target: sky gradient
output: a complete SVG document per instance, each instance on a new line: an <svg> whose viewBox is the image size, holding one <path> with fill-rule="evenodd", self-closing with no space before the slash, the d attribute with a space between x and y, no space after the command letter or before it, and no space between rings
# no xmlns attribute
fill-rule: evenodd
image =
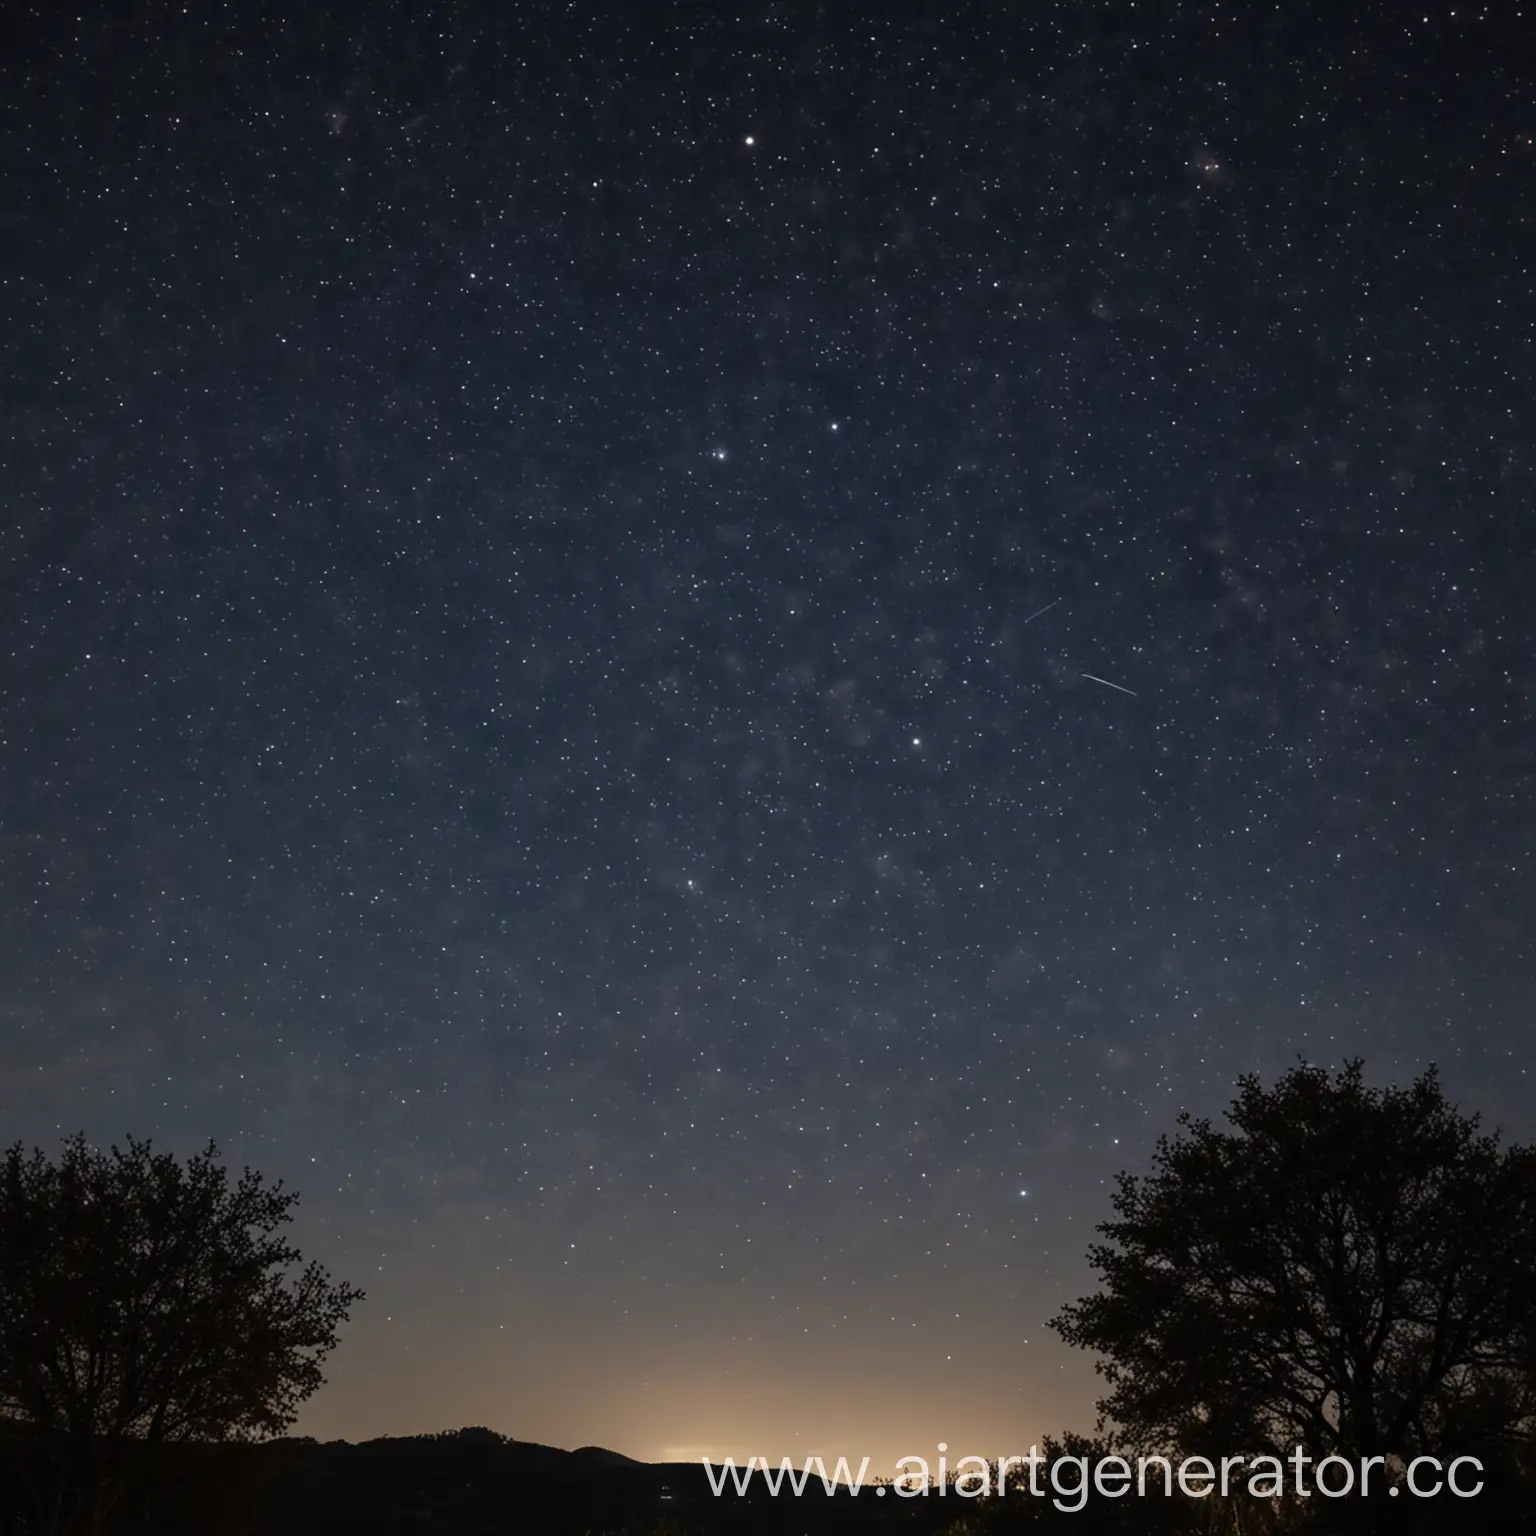
<svg viewBox="0 0 1536 1536"><path fill-rule="evenodd" d="M1361 1054L1375 1083L1441 1064L1451 1096L1524 1141L1534 1137L1532 252L1536 143L1508 35L1479 8L859 7L555 6L378 6L284 19L257 6L75 15L38 5L5 62L0 639L0 1131L53 1150L67 1131L223 1150L301 1190L299 1244L367 1293L299 1430L350 1439L482 1423L521 1438L639 1455L1006 1453L1092 1418L1092 1363L1059 1345L1045 1320L1092 1282L1083 1256L1118 1168L1140 1169L1181 1108L1218 1114L1240 1074Z"/></svg>

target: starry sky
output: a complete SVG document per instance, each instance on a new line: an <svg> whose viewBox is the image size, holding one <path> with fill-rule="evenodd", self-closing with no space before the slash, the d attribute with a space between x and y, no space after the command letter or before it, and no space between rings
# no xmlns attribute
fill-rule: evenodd
<svg viewBox="0 0 1536 1536"><path fill-rule="evenodd" d="M1104 5L379 5L286 13L241 0L226 7L34 7L0 69L5 206L0 379L0 1134L54 1149L65 1132L223 1150L300 1190L299 1244L368 1292L298 1430L352 1439L481 1423L519 1437L640 1455L999 1452L1092 1420L1092 1368L1044 1323L1092 1280L1083 1255L1117 1169L1142 1167L1180 1109L1219 1114L1241 1073L1362 1054L1376 1083L1441 1064L1452 1096L1524 1140L1534 1136L1533 285L1536 131L1507 26L1485 7Z"/></svg>

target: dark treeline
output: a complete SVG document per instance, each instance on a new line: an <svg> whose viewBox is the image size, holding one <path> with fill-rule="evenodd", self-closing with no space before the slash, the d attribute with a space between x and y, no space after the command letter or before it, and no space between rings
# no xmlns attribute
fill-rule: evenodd
<svg viewBox="0 0 1536 1536"><path fill-rule="evenodd" d="M701 1466L646 1466L595 1448L569 1452L509 1440L485 1428L348 1445L285 1437L360 1293L302 1258L281 1235L296 1197L248 1170L232 1181L211 1149L183 1163L138 1141L103 1153L74 1136L57 1161L13 1146L0 1163L0 1536L262 1536L269 1533L491 1533L1018 1532L1057 1525L1082 1533L1365 1533L1536 1532L1536 1151L1503 1142L1446 1101L1433 1070L1405 1088L1372 1089L1354 1061L1335 1074L1302 1064L1271 1087L1246 1077L1222 1127L1186 1116L1158 1145L1149 1174L1122 1174L1091 1257L1101 1285L1063 1308L1051 1326L1097 1357L1106 1386L1095 1436L1048 1441L1033 1483L1016 1467L1003 1494L971 1478L909 1498L885 1490L772 1492L761 1481L716 1495ZM1244 1460L1224 1493L1201 1483L1141 1494L1101 1472L1149 1456ZM1266 1484L1248 1480L1266 1457L1277 1470L1298 1452L1334 1468L1329 1478L1298 1469ZM1460 1488L1424 1498L1423 1458L1461 1466Z"/></svg>

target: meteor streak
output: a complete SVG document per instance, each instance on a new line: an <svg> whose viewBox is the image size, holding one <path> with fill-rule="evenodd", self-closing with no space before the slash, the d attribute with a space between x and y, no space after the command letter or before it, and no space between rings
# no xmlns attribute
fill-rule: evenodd
<svg viewBox="0 0 1536 1536"><path fill-rule="evenodd" d="M1132 690L1097 676L1084 672L1080 675L1086 678L1118 691L1126 693L1131 696L1136 696Z"/></svg>

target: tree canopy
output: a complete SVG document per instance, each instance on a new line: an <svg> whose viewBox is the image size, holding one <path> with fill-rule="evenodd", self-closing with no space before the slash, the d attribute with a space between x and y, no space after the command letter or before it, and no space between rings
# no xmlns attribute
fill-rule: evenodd
<svg viewBox="0 0 1536 1536"><path fill-rule="evenodd" d="M338 1328L363 1292L336 1281L316 1262L292 1273L302 1256L282 1234L298 1196L248 1169L232 1181L213 1145L184 1162L137 1139L101 1152L78 1135L67 1140L57 1162L13 1144L0 1162L0 1417L67 1449L73 1482L99 1482L104 1448L123 1442L247 1439L277 1434L291 1424L301 1403L322 1385L321 1361L337 1344Z"/></svg>
<svg viewBox="0 0 1536 1536"><path fill-rule="evenodd" d="M1301 1064L1270 1088L1245 1075L1224 1129L1184 1114L1177 1137L1160 1139L1151 1175L1120 1175L1101 1243L1089 1250L1103 1289L1066 1306L1051 1324L1069 1343L1096 1351L1108 1389L1100 1413L1138 1444L1198 1454L1283 1453L1300 1444L1316 1455L1441 1455L1529 1436L1536 1416L1536 1152L1506 1145L1447 1102L1433 1068L1405 1088L1371 1089L1356 1060L1336 1072Z"/></svg>

